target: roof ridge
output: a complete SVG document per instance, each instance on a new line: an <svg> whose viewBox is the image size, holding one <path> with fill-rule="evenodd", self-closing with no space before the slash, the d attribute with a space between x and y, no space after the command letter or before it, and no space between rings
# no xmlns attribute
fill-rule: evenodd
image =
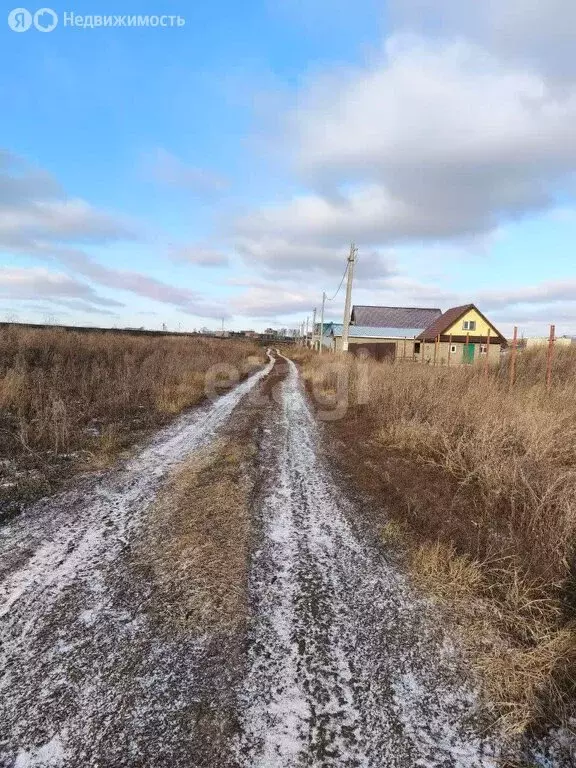
<svg viewBox="0 0 576 768"><path fill-rule="evenodd" d="M352 307L372 308L383 309L400 309L421 310L442 311L437 307L423 307L409 306L387 305L366 305L356 304Z"/></svg>

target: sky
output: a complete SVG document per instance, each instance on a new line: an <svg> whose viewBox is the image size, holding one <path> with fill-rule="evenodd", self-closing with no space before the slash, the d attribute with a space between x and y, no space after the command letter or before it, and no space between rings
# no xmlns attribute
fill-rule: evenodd
<svg viewBox="0 0 576 768"><path fill-rule="evenodd" d="M204 327L237 329L295 328L320 305L323 291L332 296L340 283L351 241L359 248L352 303L446 308L473 301L508 336L516 323L523 335L542 335L553 322L558 334L576 335L576 56L576 5L573 0L482 0L219 0L197 3L121 0L96 4L100 16L175 15L186 21L181 26L69 26L63 16L95 14L95 3L52 5L59 22L51 32L34 27L16 33L8 24L9 5L0 21L0 320L190 330ZM326 320L341 321L344 299L342 290L326 307Z"/></svg>

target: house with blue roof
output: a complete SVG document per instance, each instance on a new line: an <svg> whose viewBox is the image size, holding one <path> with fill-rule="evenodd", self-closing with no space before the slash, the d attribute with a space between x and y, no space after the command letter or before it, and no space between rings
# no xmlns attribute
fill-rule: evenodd
<svg viewBox="0 0 576 768"><path fill-rule="evenodd" d="M390 307L355 305L352 310L348 336L349 350L352 354L365 353L378 360L418 359L422 353L422 342L416 338L442 315L440 308ZM337 353L342 350L342 333L343 325L334 323L326 335L330 340L330 348Z"/></svg>
<svg viewBox="0 0 576 768"><path fill-rule="evenodd" d="M450 308L444 314L439 308L353 306L348 337L348 349L353 355L365 354L377 360L408 360L439 363L470 363L482 356L487 356L490 361L498 360L502 348L506 346L506 340L493 324L472 304ZM336 352L342 351L342 324L332 324L327 336L330 340L330 348Z"/></svg>

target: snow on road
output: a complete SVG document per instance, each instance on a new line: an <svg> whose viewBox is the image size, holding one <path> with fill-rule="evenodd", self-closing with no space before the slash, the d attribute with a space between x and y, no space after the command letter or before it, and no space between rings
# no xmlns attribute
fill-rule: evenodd
<svg viewBox="0 0 576 768"><path fill-rule="evenodd" d="M73 490L36 504L0 529L0 699L0 766L68 765L72 766L141 764L136 744L143 734L153 746L157 739L159 755L166 755L167 764L176 766L183 747L170 744L187 724L167 735L162 731L187 705L187 691L196 666L202 663L202 649L191 643L174 645L150 631L139 608L148 598L146 578L138 579L119 563L168 470L213 439L239 402L273 366L273 359L266 367L217 400L179 418L120 470L85 479Z"/></svg>
<svg viewBox="0 0 576 768"><path fill-rule="evenodd" d="M289 373L282 386L281 422L268 431L262 460L270 465L270 478L260 508L261 541L254 558L251 583L254 616L249 654L249 670L242 696L242 729L237 748L240 765L252 768L296 768L300 766L374 766L431 766L486 767L496 765L490 746L481 738L474 693L464 680L455 655L433 627L424 604L416 599L395 569L357 535L347 520L347 504L319 456L315 424L292 362L286 361Z"/></svg>
<svg viewBox="0 0 576 768"><path fill-rule="evenodd" d="M250 578L252 617L249 628L246 673L239 699L235 699L239 673L222 654L226 638L175 632L154 616L158 601L145 557L135 544L148 510L169 470L222 432L234 409L272 367L272 360L267 368L215 402L179 418L122 468L80 481L76 489L36 504L0 530L0 768L285 768L413 768L493 768L498 762L497 751L485 736L475 697L457 656L425 602L416 598L398 571L355 525L358 518L324 461L315 424L293 363L284 361L289 373L281 384L279 408L269 401L257 418L268 416L258 459L264 480L254 506L255 546ZM235 744L227 735L238 725Z"/></svg>

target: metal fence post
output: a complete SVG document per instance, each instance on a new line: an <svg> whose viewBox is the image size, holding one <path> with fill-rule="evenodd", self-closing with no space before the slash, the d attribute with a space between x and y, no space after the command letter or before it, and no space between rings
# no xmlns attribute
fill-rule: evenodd
<svg viewBox="0 0 576 768"><path fill-rule="evenodd" d="M512 349L510 354L509 375L509 388L512 389L514 385L515 381L515 372L517 349L518 330L517 326L514 326L513 338L512 343Z"/></svg>
<svg viewBox="0 0 576 768"><path fill-rule="evenodd" d="M551 325L550 328L547 356L546 371L546 390L549 391L551 387L552 373L552 364L554 351L555 337L555 325Z"/></svg>

